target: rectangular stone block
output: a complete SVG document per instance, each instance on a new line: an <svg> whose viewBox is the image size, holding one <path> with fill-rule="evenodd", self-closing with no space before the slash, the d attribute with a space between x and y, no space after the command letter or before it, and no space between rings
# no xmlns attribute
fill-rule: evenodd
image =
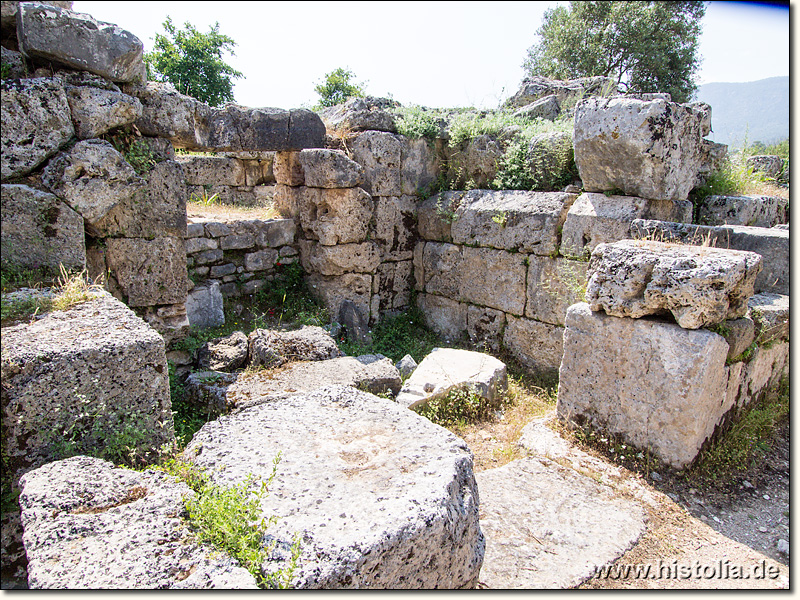
<svg viewBox="0 0 800 600"><path fill-rule="evenodd" d="M240 159L217 156L179 155L178 160L183 168L187 184L198 186L213 186L217 185L234 186L240 186L245 185L245 171L244 164Z"/></svg>
<svg viewBox="0 0 800 600"><path fill-rule="evenodd" d="M751 297L748 303L749 309L749 315L755 323L755 338L759 345L768 345L778 341L789 341L790 325L790 307L789 296L769 293L761 293Z"/></svg>
<svg viewBox="0 0 800 600"><path fill-rule="evenodd" d="M273 219L275 220L262 221L257 229L256 238L257 245L263 248L269 247L276 248L289 245L294 243L296 232L296 225L293 219Z"/></svg>
<svg viewBox="0 0 800 600"><path fill-rule="evenodd" d="M467 305L467 335L474 346L482 351L499 352L502 345L502 335L506 322L506 316L504 312L489 308Z"/></svg>
<svg viewBox="0 0 800 600"><path fill-rule="evenodd" d="M555 375L561 363L563 351L563 342L564 328L559 326L528 319L514 317L507 314L507 322L503 338L503 346L524 365L536 373L547 375Z"/></svg>
<svg viewBox="0 0 800 600"><path fill-rule="evenodd" d="M273 171L275 179L278 185L283 185L293 187L301 186L305 185L305 179L303 166L299 159L299 152L276 152L273 163Z"/></svg>
<svg viewBox="0 0 800 600"><path fill-rule="evenodd" d="M381 315L385 313L395 311L409 306L413 284L412 262L407 260L402 262L388 262L380 264L374 279L374 294L379 297L379 304L378 308Z"/></svg>
<svg viewBox="0 0 800 600"><path fill-rule="evenodd" d="M401 189L403 194L414 196L425 194L436 181L441 168L441 162L436 153L434 143L424 138L412 139L400 137L402 143L401 156Z"/></svg>
<svg viewBox="0 0 800 600"><path fill-rule="evenodd" d="M452 242L452 224L457 217L457 211L466 193L462 191L447 191L430 197L418 204L418 229L420 237L424 240L433 241Z"/></svg>
<svg viewBox="0 0 800 600"><path fill-rule="evenodd" d="M527 280L527 301L525 311L525 316L547 323L563 326L567 308L573 304L584 300L587 282L588 262L530 255Z"/></svg>
<svg viewBox="0 0 800 600"><path fill-rule="evenodd" d="M299 242L303 267L308 273L317 273L328 276L355 272L366 273L374 273L380 263L380 255L377 245L372 242L366 242L359 244L342 244L334 246L325 246L313 241L302 240Z"/></svg>
<svg viewBox="0 0 800 600"><path fill-rule="evenodd" d="M221 237L219 240L220 247L224 250L248 249L255 246L255 237L251 232L238 235L232 235Z"/></svg>
<svg viewBox="0 0 800 600"><path fill-rule="evenodd" d="M414 246L417 238L417 206L414 196L402 196L400 197L379 197L375 199L375 212L372 238L381 244L382 261L403 261L412 259Z"/></svg>
<svg viewBox="0 0 800 600"><path fill-rule="evenodd" d="M316 274L306 276L306 280L310 290L323 304L334 321L338 319L341 305L344 300L350 300L360 312L364 319L368 320L371 313L372 287L373 276L368 274L349 273L338 276L324 276Z"/></svg>
<svg viewBox="0 0 800 600"><path fill-rule="evenodd" d="M417 298L417 303L425 318L425 325L448 341L457 341L464 336L467 326L467 305L444 297L431 294L420 294Z"/></svg>
<svg viewBox="0 0 800 600"><path fill-rule="evenodd" d="M278 254L276 250L272 249L265 249L252 253L246 254L244 258L244 266L247 271L255 271L270 270L274 268L274 266L278 259Z"/></svg>
<svg viewBox="0 0 800 600"><path fill-rule="evenodd" d="M677 325L656 320L619 318L591 311L587 303L572 305L567 312L563 360L561 364L557 409L561 419L589 425L620 436L636 447L654 452L665 463L676 468L682 468L692 463L706 440L712 435L733 403L727 392L729 372L725 364L729 346L722 337L705 329L687 330Z"/></svg>
<svg viewBox="0 0 800 600"><path fill-rule="evenodd" d="M187 254L193 254L218 248L219 244L218 240L201 237L193 237L185 240L185 246Z"/></svg>
<svg viewBox="0 0 800 600"><path fill-rule="evenodd" d="M303 187L296 188L293 194L300 223L307 238L316 239L323 245L331 245L362 242L366 240L369 228L369 224L374 212L374 204L370 195L361 188L331 189Z"/></svg>
<svg viewBox="0 0 800 600"><path fill-rule="evenodd" d="M145 239L111 238L107 239L106 265L127 299L128 306L147 306L184 303L188 289L186 251L183 238L164 237L151 240ZM195 258L199 265L202 254Z"/></svg>
<svg viewBox="0 0 800 600"><path fill-rule="evenodd" d="M399 137L387 132L377 131L367 131L358 135L351 143L352 158L364 168L364 179L363 188L370 194L374 196L399 196L403 194L401 182L401 157L403 149L403 145Z"/></svg>
<svg viewBox="0 0 800 600"><path fill-rule="evenodd" d="M788 200L780 197L759 195L747 196L730 196L714 195L706 198L699 208L699 222L705 225L737 225L770 228L776 225L788 222Z"/></svg>

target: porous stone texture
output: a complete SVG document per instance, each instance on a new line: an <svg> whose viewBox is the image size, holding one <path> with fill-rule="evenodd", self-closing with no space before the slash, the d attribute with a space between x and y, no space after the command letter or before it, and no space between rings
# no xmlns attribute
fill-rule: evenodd
<svg viewBox="0 0 800 600"><path fill-rule="evenodd" d="M184 498L192 498L195 494L187 485L162 472L154 470L137 471L115 467L109 462L83 455L48 464L23 476L20 499L25 546L28 559L28 582L31 589L258 589L253 576L229 556L209 546L200 545L184 518Z"/></svg>
<svg viewBox="0 0 800 600"><path fill-rule="evenodd" d="M753 284L760 268L761 257L753 253L705 247L680 246L646 240L623 240L612 244L602 244L595 248L589 264L586 300L594 311L603 310L609 315L634 318L671 313L682 328L695 329L744 316L747 311L747 301L753 294Z"/></svg>
<svg viewBox="0 0 800 600"><path fill-rule="evenodd" d="M97 21L90 15L36 3L21 3L17 20L17 35L21 51L27 56L48 60L80 70L89 71L115 82L142 82L145 70L143 60L143 44L137 37L113 24Z"/></svg>
<svg viewBox="0 0 800 600"><path fill-rule="evenodd" d="M53 155L71 139L75 133L65 89L60 80L47 78L35 78L22 80L9 80L5 79L0 82L0 121L2 128L0 163L0 173L3 181L29 173Z"/></svg>
<svg viewBox="0 0 800 600"><path fill-rule="evenodd" d="M204 344L198 351L198 368L205 370L224 371L233 371L245 365L248 355L248 338L242 331L236 331L228 336L215 338Z"/></svg>
<svg viewBox="0 0 800 600"><path fill-rule="evenodd" d="M275 454L282 453L278 474L261 506L265 516L275 514L279 520L268 532L280 548L289 548L297 534L301 537L301 554L292 584L297 589L369 588L381 589L462 588L476 585L484 553L484 542L478 522L478 490L472 473L472 457L464 441L394 402L346 387L334 386L309 393L276 400L245 409L205 425L188 446L185 454L199 467L208 469L214 484L227 485L243 482L251 475L268 477ZM262 568L268 572L286 565L290 555L284 552L267 561Z"/></svg>
<svg viewBox="0 0 800 600"><path fill-rule="evenodd" d="M54 273L59 273L59 265L63 265L67 270L82 270L86 265L84 223L80 215L53 195L25 185L3 184L0 188L0 216L1 226L0 241L3 265L32 269L44 266Z"/></svg>
<svg viewBox="0 0 800 600"><path fill-rule="evenodd" d="M574 303L583 301L587 282L587 271L588 263L557 258L530 256L527 279L527 301L525 309L525 316L547 323L563 326L567 308Z"/></svg>
<svg viewBox="0 0 800 600"><path fill-rule="evenodd" d="M88 86L75 87L69 86L67 90L67 98L75 126L76 134L79 139L97 138L112 129L134 123L142 115L142 104L137 98L116 91L100 89Z"/></svg>
<svg viewBox="0 0 800 600"><path fill-rule="evenodd" d="M187 294L186 303L187 316L191 326L198 328L208 328L221 326L225 323L223 298L220 289L219 281L207 281L194 286Z"/></svg>
<svg viewBox="0 0 800 600"><path fill-rule="evenodd" d="M500 352L502 341L502 334L506 321L506 316L503 312L489 308L470 305L466 305L466 331L471 343L477 348L496 352Z"/></svg>
<svg viewBox="0 0 800 600"><path fill-rule="evenodd" d="M706 225L739 225L769 228L775 225L788 222L788 214L789 204L787 199L775 196L727 196L715 195L707 197L699 208L699 221Z"/></svg>
<svg viewBox="0 0 800 600"><path fill-rule="evenodd" d="M563 351L563 342L564 328L559 326L530 319L518 318L508 315L503 337L503 346L524 365L536 373L547 375L554 375L561 363Z"/></svg>
<svg viewBox="0 0 800 600"><path fill-rule="evenodd" d="M411 375L418 365L414 359L408 354L407 354L395 365L398 370L401 377L405 379Z"/></svg>
<svg viewBox="0 0 800 600"><path fill-rule="evenodd" d="M560 110L560 106L556 94L550 94L521 107L514 112L514 116L531 119L532 120L538 118L545 120L553 121L558 117Z"/></svg>
<svg viewBox="0 0 800 600"><path fill-rule="evenodd" d="M394 117L385 110L390 104L384 99L368 97L361 98L350 98L343 103L323 110L321 116L328 130L335 131L346 131L351 132L372 130L393 133L397 131Z"/></svg>
<svg viewBox="0 0 800 600"><path fill-rule="evenodd" d="M0 59L7 70L7 79L20 79L28 77L28 70L23 55L19 52L9 49L4 46L0 47Z"/></svg>
<svg viewBox="0 0 800 600"><path fill-rule="evenodd" d="M136 121L135 125L143 135L168 138L178 148L194 148L201 142L206 123L209 117L210 107L189 96L181 94L169 83L148 82L145 87L131 89L131 94L136 96L141 102L143 107L142 116Z"/></svg>
<svg viewBox="0 0 800 600"><path fill-rule="evenodd" d="M368 274L349 273L339 276L324 276L316 274L309 275L306 279L308 286L312 293L325 307L329 315L339 315L342 304L345 300L351 301L367 322L371 313L372 285L372 276Z"/></svg>
<svg viewBox="0 0 800 600"><path fill-rule="evenodd" d="M214 185L241 186L245 184L245 170L243 162L236 158L220 156L207 156L181 155L178 160L183 168L187 185L216 186Z"/></svg>
<svg viewBox="0 0 800 600"><path fill-rule="evenodd" d="M648 102L623 98L587 98L578 103L575 110L574 143L575 159L585 191L597 192L622 190L625 195L644 198L679 201L685 200L693 187L702 161L702 130L704 116L701 111L689 106L658 100Z"/></svg>
<svg viewBox="0 0 800 600"><path fill-rule="evenodd" d="M96 223L109 213L116 205L129 201L144 184L144 180L137 175L133 168L111 144L103 140L94 139L79 142L68 151L60 154L51 160L43 171L43 181L48 188L64 200L91 224Z"/></svg>
<svg viewBox="0 0 800 600"><path fill-rule="evenodd" d="M381 257L383 261L403 261L412 259L414 247L417 239L417 209L416 198L409 196L399 197L378 197L375 201L374 230L370 238L380 244L381 250Z"/></svg>
<svg viewBox="0 0 800 600"><path fill-rule="evenodd" d="M750 316L755 324L756 341L761 345L767 345L779 341L789 340L790 326L790 307L789 296L770 293L761 293L752 296L748 302Z"/></svg>
<svg viewBox="0 0 800 600"><path fill-rule="evenodd" d="M323 328L314 326L303 326L300 330L290 331L282 331L262 329L256 329L248 336L249 354L249 365L254 366L263 365L269 367L275 367L291 361L308 361L323 360L342 356L342 352L338 348L334 339Z"/></svg>
<svg viewBox="0 0 800 600"><path fill-rule="evenodd" d="M276 152L273 167L273 169L276 181L279 185L283 185L295 187L305 185L305 175L303 165L300 161L299 156L300 152L294 152Z"/></svg>
<svg viewBox="0 0 800 600"><path fill-rule="evenodd" d="M353 159L364 168L364 182L362 186L371 196L402 196L401 172L403 145L399 137L382 131L366 131L355 138L350 145Z"/></svg>
<svg viewBox="0 0 800 600"><path fill-rule="evenodd" d="M427 195L429 189L434 185L441 170L441 161L437 154L434 143L424 138L416 139L410 139L403 136L399 138L403 145L401 153L401 183L402 193L410 196Z"/></svg>
<svg viewBox="0 0 800 600"><path fill-rule="evenodd" d="M346 153L325 149L308 149L299 153L298 160L303 169L305 184L310 187L325 188L347 188L359 186L364 180L364 171L361 165L347 157Z"/></svg>
<svg viewBox="0 0 800 600"><path fill-rule="evenodd" d="M612 317L599 312L592 312L587 303L572 305L567 313L564 337L564 357L561 364L557 406L558 415L563 420L584 423L620 436L636 447L653 451L664 463L680 469L690 464L735 401L727 395L728 369L725 364L729 347L722 337L704 329L688 330L673 324L653 320Z"/></svg>
<svg viewBox="0 0 800 600"><path fill-rule="evenodd" d="M563 589L572 588L593 576L597 568L611 563L637 542L645 530L645 514L640 504L621 496L608 487L546 458L539 457L515 460L501 467L475 474L481 494L481 527L488 543L481 572L481 582L491 589Z"/></svg>
<svg viewBox="0 0 800 600"><path fill-rule="evenodd" d="M306 272L313 272L328 276L355 272L364 273L373 273L380 263L380 252L376 244L372 242L365 242L358 244L342 244L334 246L326 246L315 242L301 241L299 244L302 264Z"/></svg>
<svg viewBox="0 0 800 600"><path fill-rule="evenodd" d="M63 311L53 311L32 322L3 328L2 370L3 447L11 462L11 474L56 459L59 448L74 441L78 449L103 449L105 436L115 436L128 425L144 433L143 437L134 443L139 450L152 451L174 440L173 426L164 339L121 302L105 294Z"/></svg>
<svg viewBox="0 0 800 600"><path fill-rule="evenodd" d="M572 137L571 133L565 132L554 132L535 135L530 141L528 148L528 158L530 167L533 189L547 191L559 189L567 182L574 179L574 155Z"/></svg>
<svg viewBox="0 0 800 600"><path fill-rule="evenodd" d="M563 227L560 248L560 252L563 256L575 258L586 258L598 244L614 242L631 237L630 230L631 223L636 219L648 219L673 222L690 223L692 219L692 205L690 201L652 200L627 196L608 195L596 193L582 193L569 208Z"/></svg>
<svg viewBox="0 0 800 600"><path fill-rule="evenodd" d="M755 155L747 158L746 162L747 166L758 172L762 173L767 177L775 179L780 175L783 169L784 162L781 157L773 155Z"/></svg>
<svg viewBox="0 0 800 600"><path fill-rule="evenodd" d="M373 280L373 302L378 298L378 311L382 314L386 312L408 308L411 302L411 295L413 287L413 265L411 261L401 262L384 262L378 268Z"/></svg>
<svg viewBox="0 0 800 600"><path fill-rule="evenodd" d="M396 398L398 404L412 408L426 404L432 399L444 397L454 389L469 389L490 403L496 401L507 388L507 376L505 363L487 354L458 349L434 348L432 352L424 358L411 376L404 383L402 388Z"/></svg>
<svg viewBox="0 0 800 600"><path fill-rule="evenodd" d="M111 238L107 239L106 264L122 294L127 297L128 306L150 306L168 304L185 303L188 289L188 280L186 266L186 254L183 239L172 237L160 237L155 239L129 238Z"/></svg>
<svg viewBox="0 0 800 600"><path fill-rule="evenodd" d="M697 177L695 181L695 187L701 187L707 183L712 174L717 172L721 167L725 158L728 154L728 146L724 144L718 143L705 139L701 140L701 158L700 165Z"/></svg>
<svg viewBox="0 0 800 600"><path fill-rule="evenodd" d="M453 185L460 189L469 188L488 188L495 179L498 163L503 156L503 150L501 144L492 136L482 134L463 142L458 145L455 155L449 164L448 178L453 181Z"/></svg>
<svg viewBox="0 0 800 600"><path fill-rule="evenodd" d="M298 188L290 188L279 185L276 194L281 190L286 190L295 195L300 225L308 238L317 240L323 245L333 246L337 244L357 243L365 241L374 208L373 201L369 194L359 187L343 189L329 189L302 187Z"/></svg>
<svg viewBox="0 0 800 600"><path fill-rule="evenodd" d="M612 78L602 76L588 77L566 80L557 80L539 76L525 77L520 88L506 103L509 107L521 107L551 95L555 95L558 101L562 103L569 98L577 97L582 98L598 95L605 95L617 91L617 86Z"/></svg>
<svg viewBox="0 0 800 600"><path fill-rule="evenodd" d="M427 327L449 342L459 340L466 331L467 325L467 305L442 296L422 293L417 296L417 303L424 316Z"/></svg>

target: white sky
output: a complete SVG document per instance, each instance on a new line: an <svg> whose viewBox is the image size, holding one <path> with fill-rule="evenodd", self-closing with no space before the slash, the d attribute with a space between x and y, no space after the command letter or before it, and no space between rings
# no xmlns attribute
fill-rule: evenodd
<svg viewBox="0 0 800 600"><path fill-rule="evenodd" d="M319 99L313 88L329 72L338 67L350 67L369 95L391 96L404 104L418 104L434 107L473 106L493 108L517 91L523 76L522 63L534 41L545 9L561 2L228 2L210 1L174 2L155 1L117 2L75 0L73 10L88 13L99 20L114 23L138 36L148 51L168 14L179 28L188 20L202 32L218 21L222 32L237 41L236 55L226 61L246 76L235 82L234 97L242 105L290 108L312 105ZM698 83L755 81L769 77L789 75L789 10L744 2L711 1L704 19L700 50L703 59Z"/></svg>

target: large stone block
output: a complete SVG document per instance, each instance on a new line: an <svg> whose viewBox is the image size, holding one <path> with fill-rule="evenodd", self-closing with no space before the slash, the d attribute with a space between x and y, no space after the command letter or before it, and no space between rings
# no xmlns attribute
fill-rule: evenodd
<svg viewBox="0 0 800 600"><path fill-rule="evenodd" d="M751 297L748 303L750 316L755 324L755 337L759 345L768 345L780 341L788 341L790 332L790 307L789 296L770 293L760 293Z"/></svg>
<svg viewBox="0 0 800 600"><path fill-rule="evenodd" d="M502 344L502 336L506 321L506 316L503 312L489 308L470 305L466 305L466 326L467 334L474 347L496 353L500 351Z"/></svg>
<svg viewBox="0 0 800 600"><path fill-rule="evenodd" d="M295 187L305 185L305 175L303 165L300 161L299 156L299 152L288 152L276 152L273 164L273 170L277 184L284 186L290 186Z"/></svg>
<svg viewBox="0 0 800 600"><path fill-rule="evenodd" d="M79 87L69 87L66 92L76 130L76 134L79 139L97 138L111 129L134 123L142 114L142 104L137 98L118 92L85 86Z"/></svg>
<svg viewBox="0 0 800 600"><path fill-rule="evenodd" d="M452 242L452 225L457 217L457 212L467 193L462 191L447 191L430 197L418 205L418 228L419 234L422 239L431 241Z"/></svg>
<svg viewBox="0 0 800 600"><path fill-rule="evenodd" d="M65 89L61 81L56 79L36 78L23 80L1 80L0 85L0 100L1 104L0 119L2 125L0 171L3 181L29 173L53 155L71 139L75 133Z"/></svg>
<svg viewBox="0 0 800 600"><path fill-rule="evenodd" d="M561 419L590 425L620 436L636 447L652 451L671 467L682 468L690 464L732 405L733 399L727 396L728 369L725 364L729 346L722 337L707 330L686 330L674 324L654 320L619 318L591 311L587 303L572 305L567 313L563 360L561 364L557 408Z"/></svg>
<svg viewBox="0 0 800 600"><path fill-rule="evenodd" d="M625 195L652 199L684 201L693 187L703 159L702 142L703 112L694 108L661 100L645 101L622 98L588 98L579 102L575 110L574 145L575 159L585 190L593 192L622 190Z"/></svg>
<svg viewBox="0 0 800 600"><path fill-rule="evenodd" d="M634 318L671 313L682 328L695 329L744 316L747 311L747 302L753 294L753 285L761 265L761 257L754 253L705 247L673 245L660 242L640 240L624 240L611 244L602 244L595 248L589 264L586 300L594 311L603 310L609 315Z"/></svg>
<svg viewBox="0 0 800 600"><path fill-rule="evenodd" d="M461 339L467 330L467 313L468 305L444 297L431 294L418 294L417 303L424 316L427 327L448 341L455 341Z"/></svg>
<svg viewBox="0 0 800 600"><path fill-rule="evenodd" d="M559 258L529 256L529 263L527 281L527 301L525 309L525 316L547 323L563 326L567 308L577 302L583 301L587 283L587 263Z"/></svg>
<svg viewBox="0 0 800 600"><path fill-rule="evenodd" d="M699 221L706 225L737 225L770 228L776 225L788 222L788 215L789 203L787 199L775 196L727 196L715 195L707 197L699 208Z"/></svg>
<svg viewBox="0 0 800 600"><path fill-rule="evenodd" d="M563 256L575 258L586 258L598 244L614 242L631 237L630 230L631 223L636 219L647 219L676 222L690 223L692 218L692 203L687 201L647 200L642 198L591 193L582 193L570 208L565 220L561 239L560 252Z"/></svg>
<svg viewBox="0 0 800 600"><path fill-rule="evenodd" d="M417 227L416 204L414 197L410 196L402 196L398 197L378 197L375 201L374 233L372 239L380 243L382 260L387 261L398 261L411 260L417 237Z"/></svg>
<svg viewBox="0 0 800 600"><path fill-rule="evenodd" d="M249 361L250 366L264 365L268 367L279 366L287 362L300 361L314 361L325 360L343 356L335 341L326 330L315 326L303 326L300 330L292 331L285 331L261 329L256 329L248 335Z"/></svg>
<svg viewBox="0 0 800 600"><path fill-rule="evenodd" d="M28 561L29 584L32 589L198 589L209 588L232 589L258 589L254 577L228 555L199 542L183 516L186 500L196 495L185 483L157 470L138 471L116 467L110 462L84 456L78 456L48 464L23 476L20 501Z"/></svg>
<svg viewBox="0 0 800 600"><path fill-rule="evenodd" d="M333 318L339 315L342 302L346 300L350 300L361 314L365 321L369 321L371 312L372 286L372 275L355 273L349 273L339 276L326 276L314 274L307 276L306 280L311 291L322 303Z"/></svg>
<svg viewBox="0 0 800 600"><path fill-rule="evenodd" d="M204 328L219 327L225 323L223 299L218 281L207 281L193 287L187 294L186 303L187 318L191 327Z"/></svg>
<svg viewBox="0 0 800 600"><path fill-rule="evenodd" d="M116 25L95 20L90 15L36 3L21 3L17 20L17 35L21 51L28 56L51 61L80 70L88 71L117 82L142 82L145 71L143 60L143 44L136 36Z"/></svg>
<svg viewBox="0 0 800 600"><path fill-rule="evenodd" d="M400 138L403 144L401 154L401 188L403 194L417 197L426 195L427 191L434 185L440 173L442 165L431 142L423 138L417 139Z"/></svg>
<svg viewBox="0 0 800 600"><path fill-rule="evenodd" d="M137 238L109 238L107 242L106 263L109 270L127 299L127 304L134 307L184 303L187 295L188 281L185 249L183 239L171 237L160 237L152 240Z"/></svg>
<svg viewBox="0 0 800 600"><path fill-rule="evenodd" d="M322 245L333 246L337 244L358 243L366 240L370 221L374 211L373 201L369 194L360 188L329 189L302 187L297 193L299 219L306 236L317 239Z"/></svg>
<svg viewBox="0 0 800 600"><path fill-rule="evenodd" d="M2 247L2 264L31 269L45 267L54 273L59 273L59 264L70 270L82 270L86 265L84 223L82 217L55 196L24 185L2 184L0 195L0 219L2 223L0 238Z"/></svg>
<svg viewBox="0 0 800 600"><path fill-rule="evenodd" d="M554 121L558 116L560 112L560 106L556 94L550 94L521 107L514 112L514 116L525 118L532 120L538 118L550 121Z"/></svg>
<svg viewBox="0 0 800 600"><path fill-rule="evenodd" d="M321 116L327 128L333 131L355 132L360 131L376 131L393 133L397 131L394 117L383 109L390 107L384 99L368 97L355 97L347 99L344 103L322 110Z"/></svg>
<svg viewBox="0 0 800 600"><path fill-rule="evenodd" d="M241 186L245 184L245 171L243 162L236 158L217 156L205 156L181 155L178 160L183 168L187 185L212 186L216 185Z"/></svg>
<svg viewBox="0 0 800 600"><path fill-rule="evenodd" d="M478 491L474 481L471 454L463 441L397 403L346 387L334 386L308 393L259 404L207 424L194 438L184 454L198 467L207 469L214 484L227 486L242 483L249 477L268 477L275 454L282 453L277 476L261 506L265 518L274 514L279 518L269 532L280 548L289 548L297 535L301 536L301 552L292 586L301 589L368 588L457 588L476 585L485 548L478 520ZM263 566L267 571L286 566L291 553L277 553Z"/></svg>
<svg viewBox="0 0 800 600"><path fill-rule="evenodd" d="M303 170L306 186L321 188L349 188L361 185L364 180L364 170L361 165L347 157L346 153L325 149L311 149L303 151L298 154L298 159Z"/></svg>
<svg viewBox="0 0 800 600"><path fill-rule="evenodd" d="M158 450L162 444L173 442L174 436L164 339L121 302L105 294L62 311L53 311L32 322L3 329L2 372L3 447L11 461L11 474L61 457L62 452L102 452L116 443L126 443L143 452Z"/></svg>
<svg viewBox="0 0 800 600"><path fill-rule="evenodd" d="M300 247L302 264L306 272L327 275L341 275L354 272L363 273L374 273L380 263L380 253L376 245L372 242L366 242L359 244L342 244L334 246L324 246L318 243L310 241L300 241Z"/></svg>
<svg viewBox="0 0 800 600"><path fill-rule="evenodd" d="M363 185L364 189L373 196L399 196L403 194L401 173L403 145L399 137L386 132L376 131L368 131L357 136L351 143L351 151L354 160L363 166L365 181Z"/></svg>
<svg viewBox="0 0 800 600"><path fill-rule="evenodd" d="M551 375L556 373L561 363L563 352L563 342L564 328L559 326L523 318L518 318L508 315L503 337L503 346L526 367L537 373Z"/></svg>
<svg viewBox="0 0 800 600"><path fill-rule="evenodd" d="M511 107L521 107L551 95L555 95L559 103L563 103L566 99L579 98L600 95L607 95L617 91L617 84L612 78L603 76L586 77L567 80L559 80L538 76L524 78L519 90L505 103Z"/></svg>
<svg viewBox="0 0 800 600"><path fill-rule="evenodd" d="M379 265L373 281L373 288L374 296L378 296L378 309L381 314L402 309L409 307L411 300L411 293L413 286L413 266L411 261L404 261L400 262L386 262Z"/></svg>
<svg viewBox="0 0 800 600"><path fill-rule="evenodd" d="M142 103L142 116L134 123L143 135L168 138L177 148L196 148L202 145L204 132L211 108L191 97L179 93L171 84L154 82L148 82L145 87L130 90Z"/></svg>

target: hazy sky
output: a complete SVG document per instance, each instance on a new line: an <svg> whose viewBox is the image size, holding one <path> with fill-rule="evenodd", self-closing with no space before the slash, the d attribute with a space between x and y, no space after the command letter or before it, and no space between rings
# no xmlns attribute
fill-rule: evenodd
<svg viewBox="0 0 800 600"><path fill-rule="evenodd" d="M494 108L517 90L523 76L522 62L534 41L545 9L560 2L244 2L80 1L75 1L73 9L116 24L138 36L148 52L167 15L179 26L188 21L204 32L218 20L221 32L237 41L236 55L227 61L246 76L235 83L234 96L240 105L288 108L313 105L318 98L313 88L326 74L338 67L350 67L370 95L391 96L404 104L418 104L434 107L475 106ZM703 59L698 83L755 81L769 77L789 75L789 10L754 3L711 1L704 19L700 50Z"/></svg>

